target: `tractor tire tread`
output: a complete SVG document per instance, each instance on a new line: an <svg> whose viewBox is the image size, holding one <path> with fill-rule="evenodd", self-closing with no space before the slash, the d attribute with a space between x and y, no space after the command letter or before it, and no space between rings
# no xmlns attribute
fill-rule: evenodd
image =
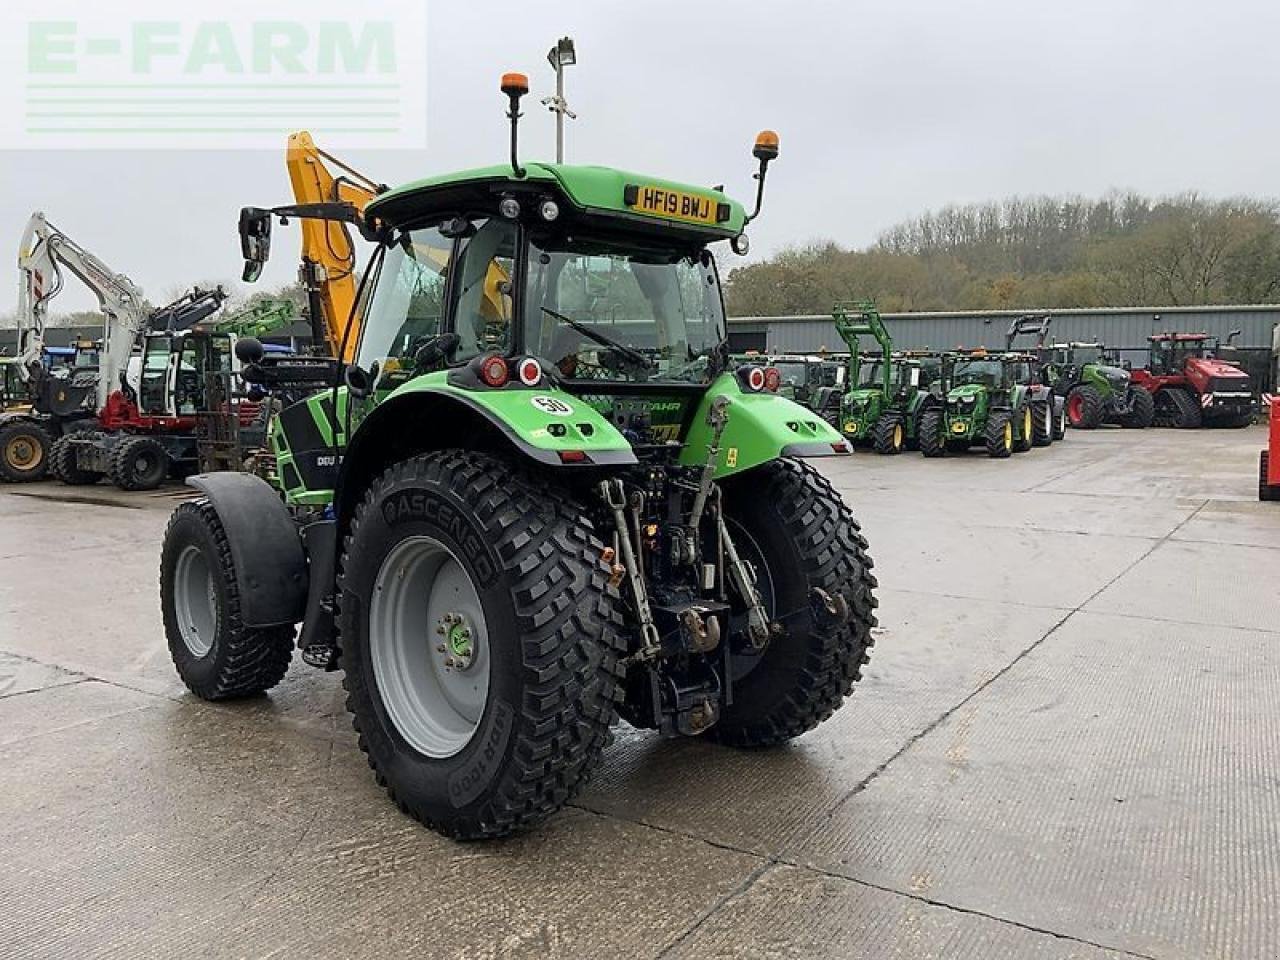
<svg viewBox="0 0 1280 960"><path fill-rule="evenodd" d="M378 781L401 811L436 831L458 840L500 837L545 820L575 797L599 763L622 699L627 643L615 588L608 586L609 568L603 563L604 543L570 497L548 496L547 483L491 455L454 449L415 456L392 466L370 485L357 508L344 542L338 581L339 604L343 604L352 542L386 490L409 477L445 483L469 505L491 539L504 571L515 578L512 593L524 651L525 695L517 710L512 735L516 741L498 788L476 816L437 821L393 786L363 730L349 672L342 680L358 743ZM339 614L340 634L347 618ZM563 584L562 589L548 589L548 584Z"/></svg>
<svg viewBox="0 0 1280 960"><path fill-rule="evenodd" d="M816 727L840 707L859 679L875 640L872 631L877 626L875 589L878 585L866 539L855 516L827 478L803 460L781 459L762 467L758 496L762 502L775 505L800 555L802 569L809 586L843 596L849 608L849 620L837 626L812 632L820 642L809 646L803 666L802 682L793 686L769 714L753 722L735 726L722 720L705 735L715 741L738 747L765 747L784 743Z"/></svg>
<svg viewBox="0 0 1280 960"><path fill-rule="evenodd" d="M204 700L219 701L255 696L277 685L284 677L290 664L294 642L294 627L290 625L255 629L246 627L242 620L240 599L229 540L215 509L208 500L202 498L180 504L171 517L163 540L167 548L174 528L190 518L206 527L216 549L216 556L212 559L224 575L225 603L220 611L225 620L220 653L225 657L215 675L200 682L184 674L179 663L179 647L183 642L169 610L165 609L165 626L171 653L184 682L194 694ZM169 596L174 588L166 551L162 556L160 576L162 596Z"/></svg>

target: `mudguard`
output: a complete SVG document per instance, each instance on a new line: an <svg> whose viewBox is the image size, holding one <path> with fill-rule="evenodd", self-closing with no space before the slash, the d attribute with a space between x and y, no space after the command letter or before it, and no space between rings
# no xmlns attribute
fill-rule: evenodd
<svg viewBox="0 0 1280 960"><path fill-rule="evenodd" d="M721 437L715 477L719 479L781 457L817 457L847 455L852 451L845 437L819 416L803 406L773 393L744 391L733 374L725 373L715 381L702 399L692 421L680 459L682 465L699 466L705 463L713 432L706 421L710 405L721 394L729 395L728 422Z"/></svg>
<svg viewBox="0 0 1280 960"><path fill-rule="evenodd" d="M241 601L241 617L247 627L263 627L296 623L304 617L308 588L307 562L299 533L288 511L273 488L263 480L253 475L229 472L190 476L185 482L206 496L214 508L227 535Z"/></svg>

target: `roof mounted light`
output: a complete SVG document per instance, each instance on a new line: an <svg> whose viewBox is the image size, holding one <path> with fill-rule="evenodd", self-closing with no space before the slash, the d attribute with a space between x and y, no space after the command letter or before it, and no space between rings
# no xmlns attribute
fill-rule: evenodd
<svg viewBox="0 0 1280 960"><path fill-rule="evenodd" d="M757 181L757 192L754 210L745 219L745 223L750 223L759 215L762 205L764 186L768 166L771 161L777 158L779 151L779 138L777 132L770 130L762 130L757 136L753 147L752 154L759 162L759 168L754 177Z"/></svg>
<svg viewBox="0 0 1280 960"><path fill-rule="evenodd" d="M518 162L517 144L518 140L518 122L521 115L519 109L519 100L529 92L529 82L526 75L516 72L509 72L502 75L500 89L509 99L509 107L507 115L511 123L511 163L514 175L518 178L525 177L525 170Z"/></svg>
<svg viewBox="0 0 1280 960"><path fill-rule="evenodd" d="M744 233L733 237L730 241L731 248L735 254L742 256L748 255L750 248L750 241L747 235Z"/></svg>
<svg viewBox="0 0 1280 960"><path fill-rule="evenodd" d="M551 222L557 219L560 211L558 205L554 200L546 199L541 202L538 207L539 214L544 221Z"/></svg>
<svg viewBox="0 0 1280 960"><path fill-rule="evenodd" d="M514 220L519 217L521 210L519 202L513 196L504 196L499 203L499 211L500 215L509 220Z"/></svg>

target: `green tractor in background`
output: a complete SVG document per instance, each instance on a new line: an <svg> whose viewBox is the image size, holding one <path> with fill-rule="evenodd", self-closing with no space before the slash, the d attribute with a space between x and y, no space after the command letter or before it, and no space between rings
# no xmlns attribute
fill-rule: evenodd
<svg viewBox="0 0 1280 960"><path fill-rule="evenodd" d="M840 398L847 386L844 381L844 364L834 358L821 355L772 355L767 358L769 365L778 371L780 379L779 394L800 404L817 413L833 425L837 422Z"/></svg>
<svg viewBox="0 0 1280 960"><path fill-rule="evenodd" d="M1117 423L1124 428L1143 429L1152 426L1155 414L1154 398L1150 392L1132 383L1130 372L1119 366L1103 344L1096 342L1053 343L1049 351L1045 369L1057 393L1065 398L1067 421L1075 429L1094 429L1105 423Z"/></svg>
<svg viewBox="0 0 1280 960"><path fill-rule="evenodd" d="M836 330L849 347L847 387L840 403L839 426L850 442L869 444L879 454L897 454L915 443L921 413L933 398L924 385L922 363L914 357L894 353L892 340L873 301L863 300L834 304L833 315ZM878 357L862 358L861 338L865 336L872 337L880 348Z"/></svg>
<svg viewBox="0 0 1280 960"><path fill-rule="evenodd" d="M922 411L918 432L919 447L925 457L942 457L949 451L965 450L974 445L982 445L991 458L1008 458L1012 453L1029 450L1034 443L1036 418L1030 388L1023 382L1028 356L1017 354L991 354L984 350L946 354L943 359L939 381L941 402Z"/></svg>
<svg viewBox="0 0 1280 960"><path fill-rule="evenodd" d="M1132 383L1130 373L1119 365L1103 343L1097 342L1046 343L1053 316L1045 315L1021 317L1011 325L1007 339L1010 348L1018 335L1036 335L1033 351L1039 359L1044 380L1051 386L1054 394L1063 399L1065 419L1075 429L1094 429L1105 423L1117 423L1126 428L1143 429L1152 425L1155 412L1153 395Z"/></svg>
<svg viewBox="0 0 1280 960"><path fill-rule="evenodd" d="M847 441L820 417L777 394L777 371L729 360L723 297L711 245L723 242L745 253L744 227L759 214L768 163L777 155L777 136L767 130L756 139L756 204L752 213L720 191L608 168L517 161L517 122L528 79L508 74L511 163L424 179L381 193L361 211L342 202L243 209L239 226L247 280L262 272L274 217L318 219L339 230L353 224L374 246L346 332L353 359L292 358L282 380L326 379L325 387L284 407L273 420L274 483L244 472L191 477L202 497L178 506L166 531L161 560L161 605L170 651L182 680L199 697L215 700L259 694L283 679L296 641L308 665L343 670L347 704L369 763L400 809L450 838L497 837L537 822L567 804L597 765L616 718L672 736L699 735L740 748L781 744L811 729L838 709L858 679L872 641L876 582L860 526L831 483L804 458L848 455ZM246 380L274 389L273 361L249 338L238 342Z"/></svg>

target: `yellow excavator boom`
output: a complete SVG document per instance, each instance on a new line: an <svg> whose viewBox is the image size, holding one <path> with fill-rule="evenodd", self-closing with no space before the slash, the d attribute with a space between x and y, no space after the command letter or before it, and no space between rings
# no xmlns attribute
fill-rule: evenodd
<svg viewBox="0 0 1280 960"><path fill-rule="evenodd" d="M360 318L352 313L356 295L356 251L345 223L302 217L302 264L299 277L308 295L309 309L323 317L330 355L352 362L360 334ZM347 202L362 212L366 204L387 189L318 147L308 132L302 130L289 136L285 160L297 204ZM503 266L494 260L486 274L482 312L486 321L509 322L510 278ZM441 254L432 248L424 248L421 253L447 269L447 262L441 262ZM341 172L335 176L327 165L337 168Z"/></svg>
<svg viewBox="0 0 1280 960"><path fill-rule="evenodd" d="M352 316L356 293L356 251L346 225L338 222L304 218L299 221L302 233L302 263L299 277L307 292L310 310L319 312L323 319L329 353L350 362L359 338L359 318ZM362 212L366 204L386 188L319 148L307 131L301 131L288 136L286 164L295 198L298 203L348 202ZM346 329L349 318L353 325L348 334ZM340 171L335 177L328 164Z"/></svg>

